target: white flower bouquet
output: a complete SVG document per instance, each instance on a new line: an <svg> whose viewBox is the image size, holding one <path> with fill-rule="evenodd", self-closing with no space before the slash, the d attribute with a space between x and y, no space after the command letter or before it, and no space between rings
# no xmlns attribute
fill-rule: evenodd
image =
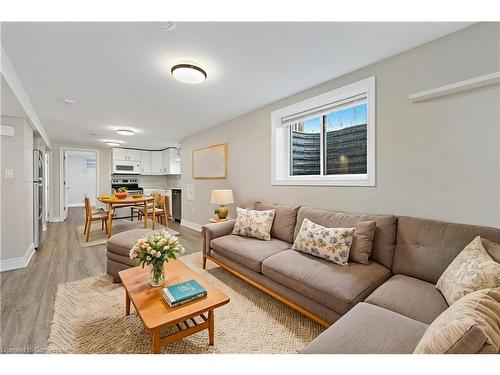
<svg viewBox="0 0 500 375"><path fill-rule="evenodd" d="M177 255L185 252L184 248L180 243L178 238L165 230L161 230L138 240L136 242L131 249L129 254L131 259L137 259L139 264L144 268L145 265L151 266L150 283L153 286L159 286L163 284L165 278L164 263L171 259L176 259Z"/></svg>

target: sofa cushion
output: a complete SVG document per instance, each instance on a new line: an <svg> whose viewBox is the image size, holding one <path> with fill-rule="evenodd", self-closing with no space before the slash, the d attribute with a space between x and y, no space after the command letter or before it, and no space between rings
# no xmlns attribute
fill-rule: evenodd
<svg viewBox="0 0 500 375"><path fill-rule="evenodd" d="M252 237L259 239L268 241L271 237L270 233L275 214L275 210L274 209L263 211L244 209L238 207L236 208L237 216L233 229L232 234L243 236Z"/></svg>
<svg viewBox="0 0 500 375"><path fill-rule="evenodd" d="M390 270L375 262L371 262L367 265L352 263L347 266L340 266L328 261L292 250L285 250L266 259L262 262L262 273L270 279L298 292L309 298L330 308L340 314L344 314L357 303L364 300L370 293L390 277Z"/></svg>
<svg viewBox="0 0 500 375"><path fill-rule="evenodd" d="M275 209L275 215L273 223L271 229L271 237L279 239L286 242L293 243L294 239L294 232L296 223L297 215L298 210L300 206L287 206L275 204L271 204L259 202L255 202L254 209L260 211L272 209Z"/></svg>
<svg viewBox="0 0 500 375"><path fill-rule="evenodd" d="M500 353L500 288L494 289L485 289L473 292L459 299L444 312L430 325L416 348L414 353L425 354L443 354L447 353L458 354L495 353Z"/></svg>
<svg viewBox="0 0 500 375"><path fill-rule="evenodd" d="M469 293L482 289L500 287L500 264L494 261L482 245L481 239L478 235L474 240L463 249L458 256L454 259L441 276L436 284L436 288L440 290L444 296L448 304L451 305L462 297Z"/></svg>
<svg viewBox="0 0 500 375"><path fill-rule="evenodd" d="M308 354L408 354L413 352L417 344L427 329L427 325L386 309L366 303L359 303L350 311L303 349L301 353Z"/></svg>
<svg viewBox="0 0 500 375"><path fill-rule="evenodd" d="M429 324L444 311L449 307L442 294L436 289L434 284L408 276L399 274L394 276L384 283L366 298L365 302L373 304L390 310L427 324Z"/></svg>
<svg viewBox="0 0 500 375"><path fill-rule="evenodd" d="M337 227L354 227L359 223L369 221L376 221L376 228L372 244L371 259L383 265L387 268L391 269L393 261L396 237L396 228L397 218L392 215L380 215L362 214L340 213L327 210L304 207L300 207L298 211L294 236L296 236L304 218L306 218L316 223L330 228Z"/></svg>
<svg viewBox="0 0 500 375"><path fill-rule="evenodd" d="M112 236L107 240L106 245L106 249L110 252L115 253L129 257L129 253L132 247L137 240L146 236L146 235L154 233L154 231L147 229L135 229L127 231L118 233Z"/></svg>
<svg viewBox="0 0 500 375"><path fill-rule="evenodd" d="M263 241L258 239L235 235L228 235L211 240L210 245L217 252L227 258L235 262L245 266L257 272L261 272L261 264L263 260L277 253L291 248L291 244L274 238L272 238L268 241Z"/></svg>
<svg viewBox="0 0 500 375"><path fill-rule="evenodd" d="M398 220L397 233L397 244L394 257L393 272L415 277L435 284L443 272L453 260L476 236L480 236L496 243L500 243L500 229L481 226L449 223L445 222L401 216Z"/></svg>
<svg viewBox="0 0 500 375"><path fill-rule="evenodd" d="M376 221L367 221L358 223L354 226L355 230L352 245L349 254L349 260L353 261L358 263L367 264L369 259L371 255L373 244L373 239L376 229Z"/></svg>
<svg viewBox="0 0 500 375"><path fill-rule="evenodd" d="M347 263L355 229L356 228L329 228L316 224L305 218L302 223L301 228L293 244L292 249L324 259L343 266L347 266Z"/></svg>

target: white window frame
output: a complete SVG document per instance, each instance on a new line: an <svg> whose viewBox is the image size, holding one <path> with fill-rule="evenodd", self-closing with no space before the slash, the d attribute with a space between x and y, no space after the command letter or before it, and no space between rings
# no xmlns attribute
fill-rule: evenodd
<svg viewBox="0 0 500 375"><path fill-rule="evenodd" d="M271 185L352 186L375 186L375 178L376 174L375 165L376 158L375 141L376 128L375 113L375 76L368 78L291 105L272 112L271 117ZM367 100L367 174L319 175L304 175L296 176L290 175L290 127L282 125L282 119L289 116L350 98L362 94L366 94ZM324 167L321 160L321 172Z"/></svg>

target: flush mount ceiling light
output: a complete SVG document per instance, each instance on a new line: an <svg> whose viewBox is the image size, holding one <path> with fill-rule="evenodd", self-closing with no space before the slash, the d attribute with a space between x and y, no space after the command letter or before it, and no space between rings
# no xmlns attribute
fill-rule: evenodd
<svg viewBox="0 0 500 375"><path fill-rule="evenodd" d="M151 26L161 31L170 31L174 29L176 25L174 21L167 21L163 22L150 22Z"/></svg>
<svg viewBox="0 0 500 375"><path fill-rule="evenodd" d="M75 104L75 99L68 97L65 97L61 98L61 100L64 104L71 105Z"/></svg>
<svg viewBox="0 0 500 375"><path fill-rule="evenodd" d="M195 65L189 64L177 64L171 68L171 73L174 78L181 82L191 84L197 84L201 83L205 81L207 77L207 73L201 68Z"/></svg>
<svg viewBox="0 0 500 375"><path fill-rule="evenodd" d="M121 145L120 143L114 142L105 142L106 144L113 147L117 147Z"/></svg>
<svg viewBox="0 0 500 375"><path fill-rule="evenodd" d="M127 129L119 129L115 131L117 132L117 133L121 135L130 136L135 134L135 132L131 130Z"/></svg>

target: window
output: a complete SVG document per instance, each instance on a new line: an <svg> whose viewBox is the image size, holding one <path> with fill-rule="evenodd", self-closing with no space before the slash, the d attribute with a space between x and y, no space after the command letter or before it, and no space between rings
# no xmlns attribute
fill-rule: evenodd
<svg viewBox="0 0 500 375"><path fill-rule="evenodd" d="M272 183L276 185L312 185L375 186L375 124L374 105L375 79L372 77L281 109L272 113Z"/></svg>

